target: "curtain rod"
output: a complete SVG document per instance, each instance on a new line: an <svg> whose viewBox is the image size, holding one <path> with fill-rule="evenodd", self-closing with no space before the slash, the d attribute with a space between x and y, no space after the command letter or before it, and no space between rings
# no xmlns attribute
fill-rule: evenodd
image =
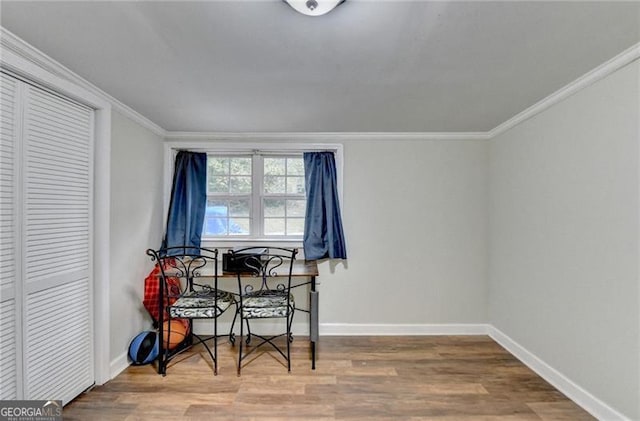
<svg viewBox="0 0 640 421"><path fill-rule="evenodd" d="M294 155L306 152L327 152L335 154L336 150L326 149L328 150L310 149L271 149L267 150L251 149L221 149L199 148L176 148L172 151L177 152L183 151L188 152L203 152L214 155L231 155L235 154L244 155L256 155L260 156L277 155Z"/></svg>

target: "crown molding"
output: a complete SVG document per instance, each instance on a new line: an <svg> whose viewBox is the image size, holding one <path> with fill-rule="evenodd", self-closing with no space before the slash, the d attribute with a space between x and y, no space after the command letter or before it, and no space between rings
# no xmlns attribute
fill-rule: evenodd
<svg viewBox="0 0 640 421"><path fill-rule="evenodd" d="M640 58L640 43L637 43L611 59L593 69L577 79L521 112L487 132L488 138L491 139L505 132L526 120L531 118L576 93L613 73Z"/></svg>
<svg viewBox="0 0 640 421"><path fill-rule="evenodd" d="M161 137L165 136L166 131L161 127L91 83L52 58L45 54L4 28L0 26L0 51L10 51L22 58L51 73L76 85L107 101L111 104L112 108Z"/></svg>
<svg viewBox="0 0 640 421"><path fill-rule="evenodd" d="M260 132L177 132L167 131L164 137L168 140L196 140L223 141L304 141L315 142L338 141L359 141L413 140L419 141L428 140L489 140L489 135L485 132L274 132L270 133Z"/></svg>

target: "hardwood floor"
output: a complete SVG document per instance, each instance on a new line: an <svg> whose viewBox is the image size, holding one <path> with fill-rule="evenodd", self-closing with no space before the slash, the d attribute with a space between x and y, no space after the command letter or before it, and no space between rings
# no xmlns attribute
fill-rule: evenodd
<svg viewBox="0 0 640 421"><path fill-rule="evenodd" d="M322 337L319 346L317 370L311 371L308 341L298 336L293 344L292 372L288 374L285 367L275 356L275 352L259 353L243 367L241 378L236 375L236 349L225 343L219 345L219 375L214 377L206 352L190 352L169 367L165 378L157 374L154 366L131 366L113 380L82 395L65 407L63 415L65 420L281 420L423 420L593 420L591 416L547 383L489 338L484 336L421 336L417 337Z"/></svg>

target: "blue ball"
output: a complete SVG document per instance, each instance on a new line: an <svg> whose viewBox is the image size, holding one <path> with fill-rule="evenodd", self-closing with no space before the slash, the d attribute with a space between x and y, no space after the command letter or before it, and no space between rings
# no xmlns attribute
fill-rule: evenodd
<svg viewBox="0 0 640 421"><path fill-rule="evenodd" d="M151 363L159 356L159 338L155 331L144 331L134 337L129 347L129 357L134 365L142 365Z"/></svg>

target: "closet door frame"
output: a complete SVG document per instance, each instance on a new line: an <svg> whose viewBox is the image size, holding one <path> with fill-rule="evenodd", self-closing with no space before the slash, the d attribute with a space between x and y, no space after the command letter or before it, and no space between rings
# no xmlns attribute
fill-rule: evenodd
<svg viewBox="0 0 640 421"><path fill-rule="evenodd" d="M93 234L93 282L94 366L95 384L103 384L111 379L110 366L110 314L109 291L109 259L110 159L111 127L111 104L102 98L77 85L50 72L38 64L23 58L11 50L5 49L0 60L2 70L15 77L70 98L95 110L94 143Z"/></svg>

